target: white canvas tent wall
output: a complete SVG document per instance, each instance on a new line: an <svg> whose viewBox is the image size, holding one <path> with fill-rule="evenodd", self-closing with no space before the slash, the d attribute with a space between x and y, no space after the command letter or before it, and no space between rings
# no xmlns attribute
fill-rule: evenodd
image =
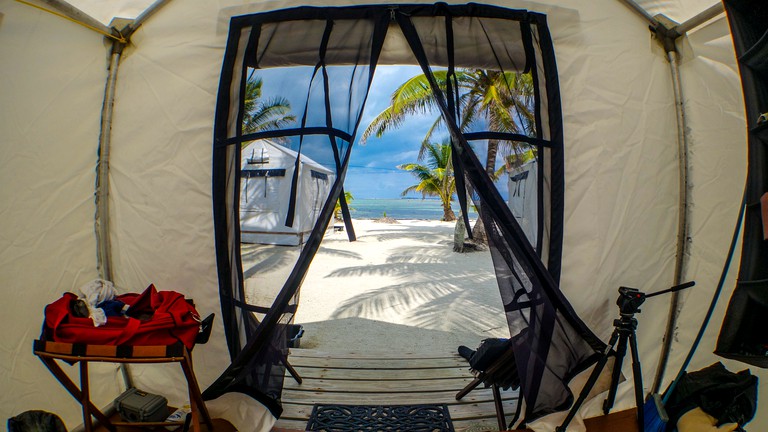
<svg viewBox="0 0 768 432"><path fill-rule="evenodd" d="M249 243L284 245L299 245L306 241L306 237L313 228L334 178L334 173L306 156L301 156L296 200L297 204L296 216L291 227L284 226L288 212L291 183L294 174L297 153L283 146L264 140L252 142L242 150L241 167L242 172L240 209L241 227L241 241ZM271 177L269 172L278 172ZM255 173L250 177L247 173Z"/></svg>
<svg viewBox="0 0 768 432"><path fill-rule="evenodd" d="M523 8L547 14L557 57L563 105L566 150L565 233L561 287L581 317L605 341L612 330L617 286L626 284L648 292L673 284L678 198L677 133L671 79L664 53L648 32L646 20L617 0L529 1L487 1L509 8ZM12 0L0 0L0 83L2 165L0 275L5 290L0 341L0 419L32 408L58 412L70 427L80 423L78 406L31 354L31 341L38 335L44 304L98 276L93 201L96 163L109 53L102 34ZM152 283L193 297L202 313L219 311L211 206L211 144L214 104L230 16L308 4L296 1L245 1L169 0L137 30L120 58L112 127L108 198L114 281L121 290L137 291ZM745 126L740 85L727 24L721 15L678 40L690 160L690 236L685 278L698 281L697 287L682 294L681 313L672 348L666 382L680 365L701 320L721 270L736 217L745 178ZM655 371L668 307L659 297L647 303L640 318L640 350L646 376ZM141 388L169 395L173 404L184 399L181 374L173 368L152 366L130 368L135 381ZM195 369L204 388L229 364L220 320L209 343L194 350ZM149 2L82 0L71 3L103 24L118 16L136 17ZM651 15L662 13L681 23L711 6L714 0L635 0ZM711 354L727 300L722 300L691 368L695 370L719 360ZM93 402L103 406L119 393L121 381L116 367L104 366ZM273 419L254 403L253 417L236 425L266 430ZM751 429L768 429L768 399L760 398L760 412ZM631 383L621 386L616 410L633 406ZM585 415L598 415L600 401L584 406ZM762 379L761 392L765 395L768 373L752 368ZM248 398L229 395L233 402L248 404ZM723 298L727 299L733 286L733 271ZM723 361L732 370L744 368L743 364ZM335 0L334 5L359 3Z"/></svg>

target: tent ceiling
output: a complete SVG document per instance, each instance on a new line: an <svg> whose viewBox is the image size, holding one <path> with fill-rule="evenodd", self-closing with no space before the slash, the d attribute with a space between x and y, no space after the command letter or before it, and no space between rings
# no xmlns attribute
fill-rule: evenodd
<svg viewBox="0 0 768 432"><path fill-rule="evenodd" d="M85 13L107 25L116 17L134 19L157 0L71 0L67 2ZM715 4L718 0L633 0L652 16L662 14L679 23L684 22ZM525 8L527 4L548 3L544 0L531 1L533 2L517 1L510 1L507 7L514 8ZM263 3L274 3L276 8L290 7L294 2L272 0ZM310 0L303 3L308 5L315 4L321 5L324 3ZM380 3L373 1L360 1L359 4L368 3ZM448 3L467 3L451 1ZM528 6L532 11L536 8ZM608 0L621 2L623 0ZM400 3L400 1L394 1L391 3Z"/></svg>
<svg viewBox="0 0 768 432"><path fill-rule="evenodd" d="M527 55L524 48L523 36L519 26L510 28L509 21L505 19L454 17L453 22L453 36L463 42L455 47L455 58L460 59L454 66L468 68L500 69L507 71L523 71L527 65ZM265 23L260 28L260 41L254 57L250 61L249 66L261 68L293 66L313 66L317 63L318 55L326 24L323 20L297 20ZM366 63L367 59L360 59L360 43L372 30L373 23L354 19L335 19L334 29L325 57L326 62L335 65L352 65ZM445 25L444 19L418 16L411 19L427 36L421 41L433 66L446 66L450 63L442 48L447 43L441 32ZM405 38L397 25L390 25L377 65L416 64L416 60Z"/></svg>

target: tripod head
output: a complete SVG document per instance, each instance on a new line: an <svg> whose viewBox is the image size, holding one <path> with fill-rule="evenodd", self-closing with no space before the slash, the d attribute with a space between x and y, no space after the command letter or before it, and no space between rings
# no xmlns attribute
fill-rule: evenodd
<svg viewBox="0 0 768 432"><path fill-rule="evenodd" d="M616 303L619 308L622 315L632 315L641 312L639 308L645 301L647 297L646 293L641 292L637 289L623 286L619 288L619 296Z"/></svg>
<svg viewBox="0 0 768 432"><path fill-rule="evenodd" d="M619 296L616 303L620 310L620 315L632 315L641 312L639 308L645 301L648 298L662 294L678 291L695 286L695 281L691 281L663 290L649 294L645 294L637 289L623 286L619 288Z"/></svg>

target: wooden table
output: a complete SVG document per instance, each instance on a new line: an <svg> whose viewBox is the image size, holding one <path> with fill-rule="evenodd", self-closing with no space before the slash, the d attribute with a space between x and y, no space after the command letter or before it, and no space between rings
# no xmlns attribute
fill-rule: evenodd
<svg viewBox="0 0 768 432"><path fill-rule="evenodd" d="M202 399L200 389L193 371L190 351L181 343L165 346L122 346L77 344L35 340L33 351L57 379L82 406L85 432L93 432L92 416L96 417L109 431L115 432L118 426L138 426L181 425L185 422L113 422L91 402L89 391L88 362L135 363L160 363L179 362L188 384L191 410L192 431L200 432L200 414L210 431L214 428L209 414ZM62 369L56 360L60 360L72 363L79 363L80 371L80 388L76 385Z"/></svg>

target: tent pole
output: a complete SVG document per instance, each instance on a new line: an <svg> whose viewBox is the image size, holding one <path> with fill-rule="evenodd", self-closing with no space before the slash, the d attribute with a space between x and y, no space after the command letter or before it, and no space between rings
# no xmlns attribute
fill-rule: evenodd
<svg viewBox="0 0 768 432"><path fill-rule="evenodd" d="M633 10L645 19L650 25L654 27L659 24L657 20L652 16L644 9L633 0L618 0Z"/></svg>
<svg viewBox="0 0 768 432"><path fill-rule="evenodd" d="M112 39L112 45L110 59L109 70L102 109L97 167L95 199L96 203L95 226L97 246L97 267L102 279L113 281L114 277L112 262L110 234L109 200L109 169L111 138L111 131L116 88L117 74L123 50L130 41L131 35L151 16L161 7L171 0L157 0L133 21L127 23L121 19L114 19L108 31L122 34L117 29L118 25L126 23L122 30L123 36L119 39ZM127 365L123 363L118 366L127 389L134 387L131 375ZM59 3L59 0L46 0L50 2Z"/></svg>
<svg viewBox="0 0 768 432"><path fill-rule="evenodd" d="M656 30L656 34L660 37L666 51L672 77L677 125L678 158L679 168L679 198L677 243L673 285L682 284L685 271L688 239L689 208L688 147L688 141L686 133L687 126L682 91L680 71L678 65L678 54L675 49L675 41L680 35L675 29L669 30L660 25ZM658 393L661 386L668 361L677 320L680 310L680 301L679 292L674 292L671 296L668 318L656 373L650 393Z"/></svg>
<svg viewBox="0 0 768 432"><path fill-rule="evenodd" d="M157 0L134 20L130 21L117 18L113 20L109 30L122 35L122 40L111 40L112 44L109 68L101 116L101 123L97 167L96 190L96 205L95 226L97 245L97 266L102 279L113 281L115 276L112 267L108 197L109 193L109 169L111 138L111 132L117 75L121 56L133 33L150 17L171 0ZM50 3L59 3L59 0L45 0ZM120 25L124 25L123 29L119 31L117 29Z"/></svg>
<svg viewBox="0 0 768 432"><path fill-rule="evenodd" d="M96 191L96 209L95 222L98 256L98 268L102 279L113 281L109 220L109 205L108 201L109 189L109 160L111 140L111 131L117 74L120 58L125 44L113 40L110 60L109 73L106 86L101 118L101 126L99 140L99 148L97 166Z"/></svg>
<svg viewBox="0 0 768 432"><path fill-rule="evenodd" d="M40 0L41 2L50 6L60 13L78 23L84 24L102 33L112 34L112 29L107 26L106 25L66 2L61 0Z"/></svg>
<svg viewBox="0 0 768 432"><path fill-rule="evenodd" d="M690 19L675 27L675 29L680 35L684 35L689 31L724 13L724 8L723 3L719 2L698 14Z"/></svg>
<svg viewBox="0 0 768 432"><path fill-rule="evenodd" d="M140 14L134 21L131 25L131 34L146 21L150 17L162 7L172 0L157 0Z"/></svg>
<svg viewBox="0 0 768 432"><path fill-rule="evenodd" d="M673 285L678 285L682 283L685 269L688 239L689 207L688 191L689 187L688 172L688 139L685 132L687 128L678 58L675 42L679 37L719 15L724 11L723 5L718 3L708 8L682 24L675 23L662 15L652 16L633 0L619 0L640 15L649 22L659 41L665 49L672 77L677 125L678 158L679 168L679 198L677 243ZM671 295L669 312L658 365L653 384L651 388L651 393L658 393L661 386L668 361L677 320L680 310L680 301L679 292L675 292Z"/></svg>

